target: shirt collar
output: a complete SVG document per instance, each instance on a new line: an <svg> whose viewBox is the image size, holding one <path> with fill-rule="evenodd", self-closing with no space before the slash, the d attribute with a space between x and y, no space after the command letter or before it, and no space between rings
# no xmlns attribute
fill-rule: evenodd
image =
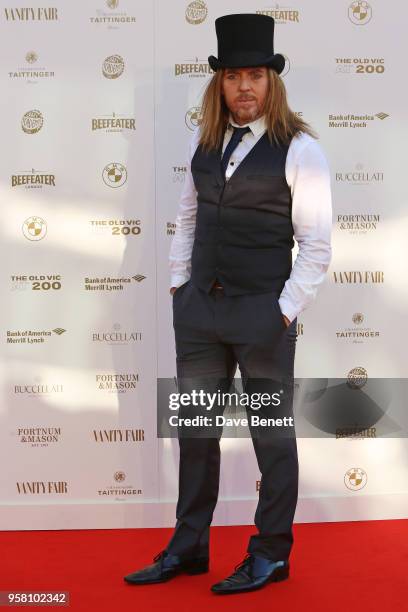
<svg viewBox="0 0 408 612"><path fill-rule="evenodd" d="M260 136L266 129L266 123L264 115L257 119L247 124L241 126L236 123L230 114L229 121L229 126L240 127L244 127L249 126L252 133L255 137Z"/></svg>

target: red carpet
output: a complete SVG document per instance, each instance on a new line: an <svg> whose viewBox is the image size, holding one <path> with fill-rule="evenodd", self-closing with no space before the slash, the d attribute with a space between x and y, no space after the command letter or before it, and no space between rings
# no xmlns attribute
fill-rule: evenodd
<svg viewBox="0 0 408 612"><path fill-rule="evenodd" d="M0 532L0 590L65 590L71 593L71 610L122 612L158 610L176 611L221 610L271 610L291 612L303 609L326 612L403 610L407 608L408 586L408 520L382 521L305 524L294 524L295 542L291 558L291 575L288 580L270 585L257 592L225 597L213 595L208 589L211 584L227 576L244 556L249 535L254 532L254 527L212 527L212 563L209 573L197 576L180 576L168 583L148 586L131 586L123 582L123 576L152 561L152 557L162 549L173 529L83 530L70 531ZM50 605L47 609L65 609Z"/></svg>

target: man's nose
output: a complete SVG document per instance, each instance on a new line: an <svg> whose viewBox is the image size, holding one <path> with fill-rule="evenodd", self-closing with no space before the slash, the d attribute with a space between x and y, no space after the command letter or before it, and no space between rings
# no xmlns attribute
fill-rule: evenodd
<svg viewBox="0 0 408 612"><path fill-rule="evenodd" d="M246 91L250 89L250 83L248 78L244 77L242 77L239 82L239 89L242 91Z"/></svg>

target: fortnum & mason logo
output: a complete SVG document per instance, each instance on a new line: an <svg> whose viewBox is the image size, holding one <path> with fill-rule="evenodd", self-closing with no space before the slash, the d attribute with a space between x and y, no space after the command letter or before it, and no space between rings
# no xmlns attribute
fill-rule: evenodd
<svg viewBox="0 0 408 612"><path fill-rule="evenodd" d="M376 230L380 222L380 214L369 213L365 214L355 213L357 214L337 214L337 226L340 231L344 232L344 231L351 235L365 235Z"/></svg>

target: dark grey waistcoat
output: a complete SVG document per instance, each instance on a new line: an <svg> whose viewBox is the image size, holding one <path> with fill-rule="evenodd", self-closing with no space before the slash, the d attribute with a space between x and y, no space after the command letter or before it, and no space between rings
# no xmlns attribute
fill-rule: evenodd
<svg viewBox="0 0 408 612"><path fill-rule="evenodd" d="M242 161L229 180L225 183L221 168L221 151L204 152L200 144L192 158L191 169L197 193L197 210L195 234L191 263L191 282L208 293L216 277L224 287L225 294L229 296L251 293L260 293L275 290L280 293L291 272L292 264L291 250L294 246L291 216L291 193L285 177L285 164L289 146L271 144L266 132Z"/></svg>

